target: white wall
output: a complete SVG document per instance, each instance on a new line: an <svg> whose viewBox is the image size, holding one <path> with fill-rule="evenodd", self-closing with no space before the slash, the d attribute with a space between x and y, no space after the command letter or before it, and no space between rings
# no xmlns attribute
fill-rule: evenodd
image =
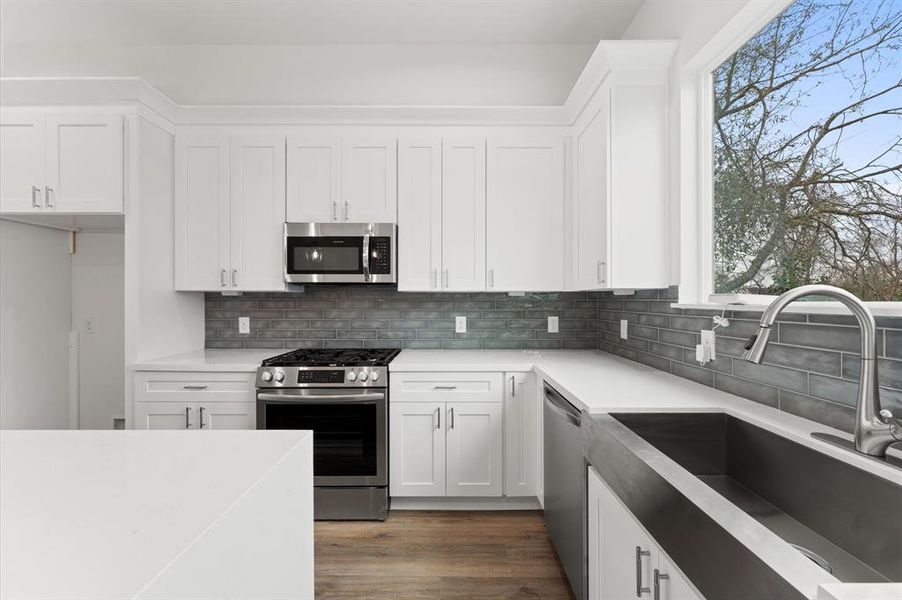
<svg viewBox="0 0 902 600"><path fill-rule="evenodd" d="M124 417L125 384L124 337L124 281L123 232L82 232L77 235L76 253L72 257L72 309L73 329L78 332L79 429L112 429L114 417ZM93 333L88 327L89 319L93 324Z"/></svg>
<svg viewBox="0 0 902 600"><path fill-rule="evenodd" d="M1 220L0 225L0 428L69 428L69 334L71 319L72 285L68 233L60 231Z"/></svg>

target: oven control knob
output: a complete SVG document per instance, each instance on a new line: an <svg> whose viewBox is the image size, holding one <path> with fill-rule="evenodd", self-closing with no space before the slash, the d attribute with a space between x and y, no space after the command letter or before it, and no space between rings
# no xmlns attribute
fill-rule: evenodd
<svg viewBox="0 0 902 600"><path fill-rule="evenodd" d="M367 373L365 371L361 371L359 375L359 380L362 381L366 381L368 377Z"/></svg>
<svg viewBox="0 0 902 600"><path fill-rule="evenodd" d="M275 373L275 380L278 382L283 382L285 378L285 376L283 372L280 371Z"/></svg>
<svg viewBox="0 0 902 600"><path fill-rule="evenodd" d="M373 372L371 378L373 382L378 381L379 377L379 373L377 372Z"/></svg>
<svg viewBox="0 0 902 600"><path fill-rule="evenodd" d="M272 381L273 377L272 373L268 371L264 371L261 376L262 380L267 382Z"/></svg>
<svg viewBox="0 0 902 600"><path fill-rule="evenodd" d="M347 378L350 381L355 381L357 378L357 374L353 371L348 371Z"/></svg>

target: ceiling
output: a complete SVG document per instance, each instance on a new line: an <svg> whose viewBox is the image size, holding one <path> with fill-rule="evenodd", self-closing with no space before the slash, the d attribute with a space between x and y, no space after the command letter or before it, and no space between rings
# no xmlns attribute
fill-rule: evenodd
<svg viewBox="0 0 902 600"><path fill-rule="evenodd" d="M0 0L0 76L140 76L181 104L360 105L560 105L600 39L619 39L643 4L641 0L11 0Z"/></svg>

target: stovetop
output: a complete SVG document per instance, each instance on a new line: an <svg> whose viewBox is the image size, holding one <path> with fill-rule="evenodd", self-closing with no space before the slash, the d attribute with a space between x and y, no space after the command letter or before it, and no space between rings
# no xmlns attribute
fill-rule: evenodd
<svg viewBox="0 0 902 600"><path fill-rule="evenodd" d="M297 349L266 359L262 363L262 367L334 366L358 366L387 366L392 359L400 353L400 349L384 348L377 348L373 349Z"/></svg>

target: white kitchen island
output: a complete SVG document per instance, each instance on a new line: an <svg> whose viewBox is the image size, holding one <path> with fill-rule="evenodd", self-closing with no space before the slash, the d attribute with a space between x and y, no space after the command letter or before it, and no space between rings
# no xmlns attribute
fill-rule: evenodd
<svg viewBox="0 0 902 600"><path fill-rule="evenodd" d="M312 432L301 431L1 431L0 436L0 598L118 599L183 598L305 599L314 597Z"/></svg>

